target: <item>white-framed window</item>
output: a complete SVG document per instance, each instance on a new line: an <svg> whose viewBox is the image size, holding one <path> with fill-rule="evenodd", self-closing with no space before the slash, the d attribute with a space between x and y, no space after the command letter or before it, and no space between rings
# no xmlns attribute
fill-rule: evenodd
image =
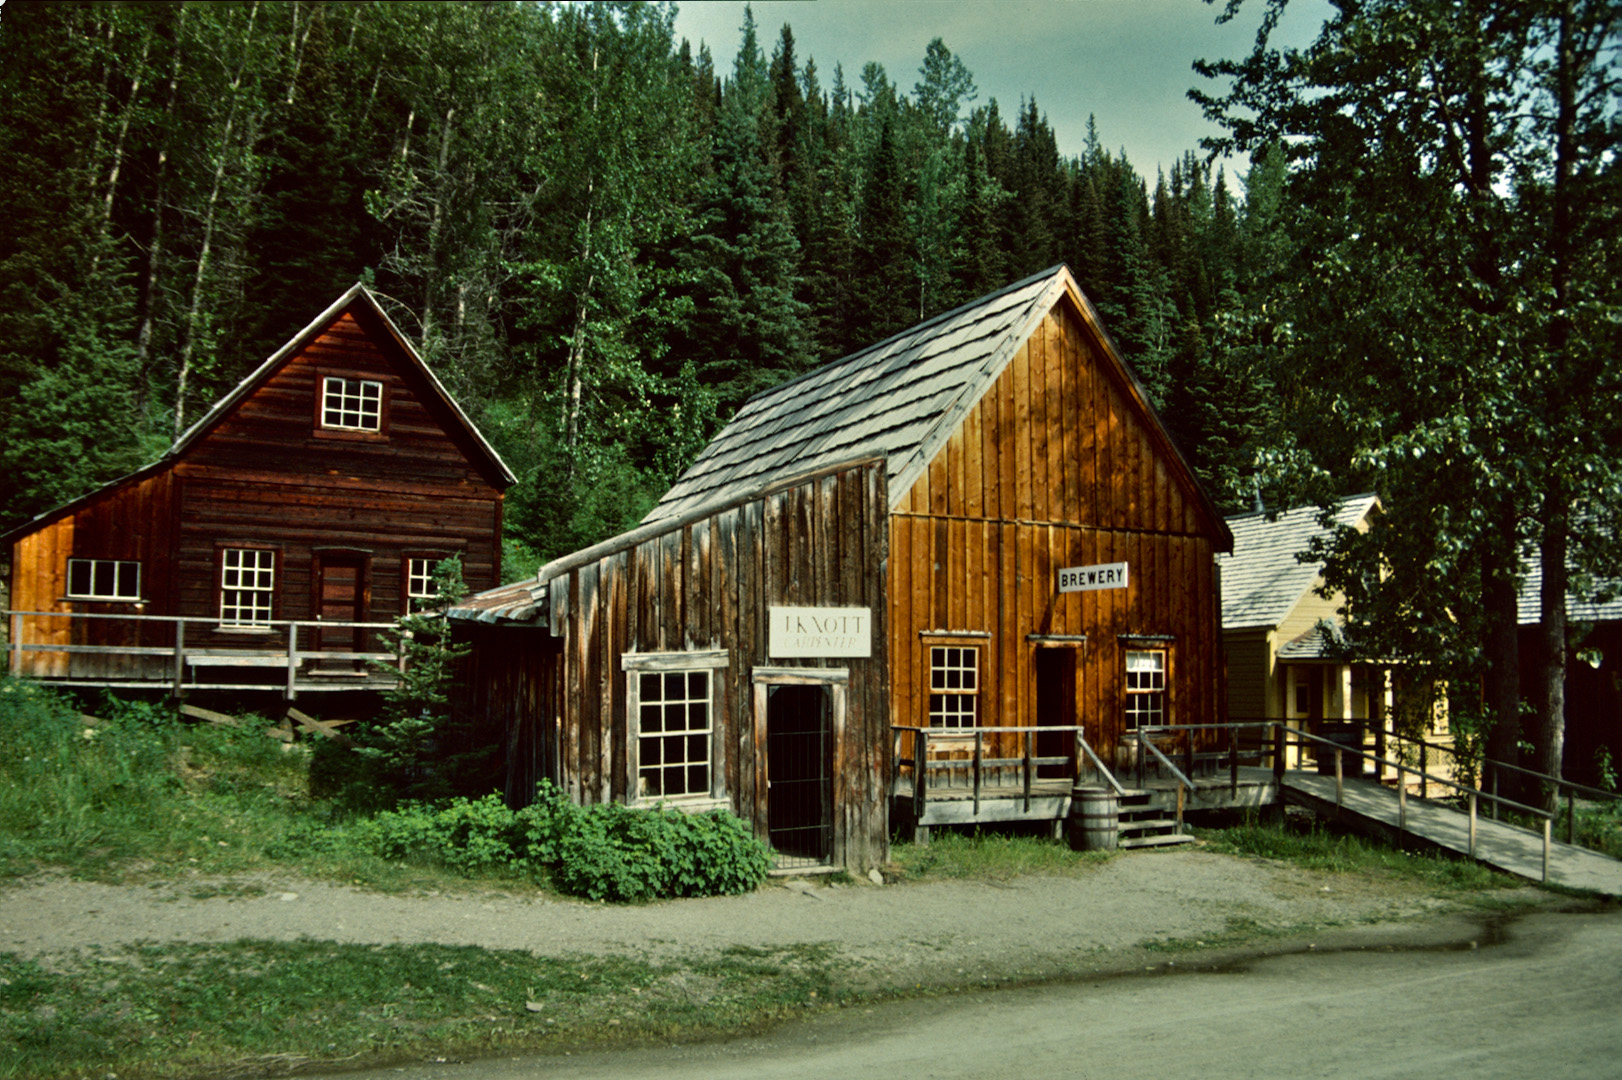
<svg viewBox="0 0 1622 1080"><path fill-rule="evenodd" d="M437 598L438 594L434 578L434 568L440 560L432 556L417 557L413 556L407 558L406 577L406 592L409 600L431 600Z"/></svg>
<svg viewBox="0 0 1622 1080"><path fill-rule="evenodd" d="M929 695L929 726L933 728L954 729L971 729L978 725L979 677L980 646L976 645L946 645L932 644L927 647L929 651L930 690Z"/></svg>
<svg viewBox="0 0 1622 1080"><path fill-rule="evenodd" d="M69 598L131 602L140 600L140 562L133 560L70 558L68 562L67 594Z"/></svg>
<svg viewBox="0 0 1622 1080"><path fill-rule="evenodd" d="M665 800L684 802L708 801L722 796L718 764L721 754L716 723L719 711L721 675L729 661L725 651L687 653L627 654L621 657L627 680L627 712L629 733L631 802Z"/></svg>
<svg viewBox="0 0 1622 1080"><path fill-rule="evenodd" d="M1167 656L1164 649L1149 650L1130 650L1126 652L1126 685L1125 727L1129 732L1144 727L1160 726L1166 723Z"/></svg>
<svg viewBox="0 0 1622 1080"><path fill-rule="evenodd" d="M268 625L273 615L275 584L276 553L273 549L250 548L223 548L221 557L220 625L230 627L254 627Z"/></svg>
<svg viewBox="0 0 1622 1080"><path fill-rule="evenodd" d="M382 426L382 410L383 384L379 381L325 375L323 379L321 422L323 428L348 431L379 432Z"/></svg>

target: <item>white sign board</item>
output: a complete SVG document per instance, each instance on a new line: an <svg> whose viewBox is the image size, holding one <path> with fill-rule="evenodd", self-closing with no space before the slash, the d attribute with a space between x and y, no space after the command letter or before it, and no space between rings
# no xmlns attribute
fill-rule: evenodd
<svg viewBox="0 0 1622 1080"><path fill-rule="evenodd" d="M777 607L769 607L769 656L775 659L798 658L867 658L871 656L872 609L864 607Z"/></svg>
<svg viewBox="0 0 1622 1080"><path fill-rule="evenodd" d="M1065 593L1128 588L1128 563L1119 563L1065 568L1058 570L1058 592Z"/></svg>

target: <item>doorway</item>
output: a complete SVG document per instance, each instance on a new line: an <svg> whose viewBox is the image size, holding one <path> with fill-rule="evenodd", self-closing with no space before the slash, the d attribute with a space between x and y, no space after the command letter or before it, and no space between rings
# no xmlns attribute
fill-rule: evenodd
<svg viewBox="0 0 1622 1080"><path fill-rule="evenodd" d="M362 552L317 552L315 579L315 618L322 623L354 623L364 621L369 608L367 573L369 557ZM352 626L322 626L315 633L311 648L321 652L365 652L365 629Z"/></svg>
<svg viewBox="0 0 1622 1080"><path fill-rule="evenodd" d="M767 778L767 810L769 842L778 853L778 868L826 864L832 856L832 713L829 687L821 685L773 685L766 688Z"/></svg>
<svg viewBox="0 0 1622 1080"><path fill-rule="evenodd" d="M1047 646L1036 648L1036 700L1035 723L1042 726L1065 726L1078 724L1076 705L1077 676L1079 648ZM1044 764L1037 767L1037 777L1050 779L1073 778L1079 751L1074 734L1067 732L1038 732L1036 750L1037 757L1066 757L1067 764Z"/></svg>

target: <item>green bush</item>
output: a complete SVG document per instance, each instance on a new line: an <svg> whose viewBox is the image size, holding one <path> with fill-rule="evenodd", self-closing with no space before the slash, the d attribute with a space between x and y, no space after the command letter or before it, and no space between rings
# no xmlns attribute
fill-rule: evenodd
<svg viewBox="0 0 1622 1080"><path fill-rule="evenodd" d="M549 870L555 884L565 892L595 900L640 901L663 897L690 897L743 893L758 887L770 866L769 851L741 820L722 810L693 815L662 807L641 810L614 803L577 807L549 783L542 782L534 804L511 812L494 793L477 800L458 798L434 804L409 804L357 822L349 831L355 844L389 861L414 861L441 865L468 876L511 868L537 876Z"/></svg>

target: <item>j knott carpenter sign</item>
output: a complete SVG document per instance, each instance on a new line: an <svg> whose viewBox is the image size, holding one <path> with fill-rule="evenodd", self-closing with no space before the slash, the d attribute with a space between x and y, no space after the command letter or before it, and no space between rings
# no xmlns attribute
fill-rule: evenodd
<svg viewBox="0 0 1622 1080"><path fill-rule="evenodd" d="M872 617L870 607L839 608L831 607L770 607L769 654L771 658L866 658L871 656Z"/></svg>
<svg viewBox="0 0 1622 1080"><path fill-rule="evenodd" d="M1058 570L1058 592L1063 593L1128 588L1128 563L1118 563L1066 568Z"/></svg>

